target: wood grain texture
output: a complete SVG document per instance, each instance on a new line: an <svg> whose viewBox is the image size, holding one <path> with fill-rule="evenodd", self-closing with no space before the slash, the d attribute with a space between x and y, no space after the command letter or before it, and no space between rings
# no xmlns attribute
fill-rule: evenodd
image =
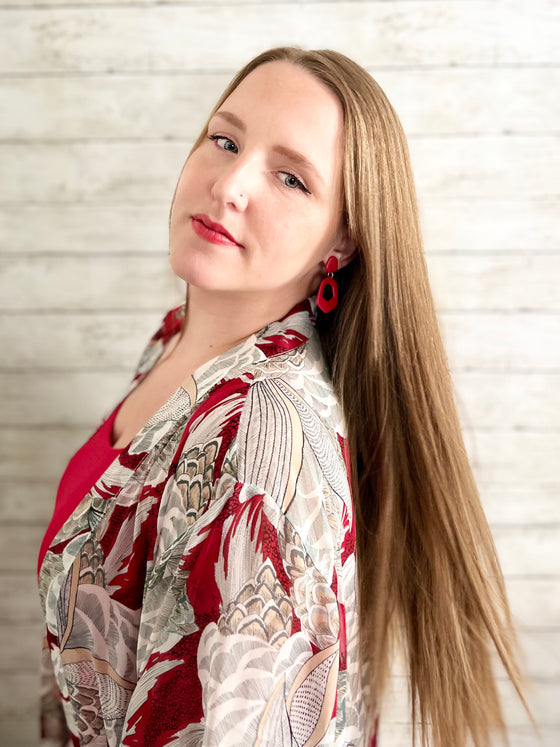
<svg viewBox="0 0 560 747"><path fill-rule="evenodd" d="M476 470L478 486L486 516L491 525L500 524L513 524L524 526L535 523L543 524L552 523L558 525L560 521L560 479L551 472L543 476L525 468L524 463L531 463L533 458L530 453L523 452L521 459L522 465L518 471L514 461L509 471L507 465L498 475L504 482L483 481L483 472L479 465ZM548 443L546 433L536 440L533 434L528 435L527 441L531 443L535 449L539 449L539 441ZM507 441L512 448L523 447L523 438ZM544 458L554 459L554 440L552 445ZM489 467L484 472L488 478L495 470ZM468 433L469 443L473 440L472 434ZM476 447L472 447L471 453L476 453Z"/></svg>
<svg viewBox="0 0 560 747"><path fill-rule="evenodd" d="M558 6L551 2L528 5L520 1L498 0L492 3L470 2L338 2L289 5L264 3L244 6L242 19L237 5L223 4L214 6L139 6L39 8L9 11L10 23L1 25L0 47L7 51L2 56L0 72L12 74L16 72L37 73L65 71L156 70L205 68L235 70L246 60L263 49L285 43L323 48L335 48L359 59L367 67L390 65L405 66L479 64L545 63L558 62L560 58L552 21L558 18Z"/></svg>
<svg viewBox="0 0 560 747"><path fill-rule="evenodd" d="M506 580L507 591L511 602L513 615L523 639L533 638L537 641L545 641L544 649L553 654L550 666L558 668L559 646L552 647L546 644L546 635L558 636L560 626L560 577L545 579L510 578ZM42 614L37 593L37 578L34 570L29 572L9 572L3 569L0 573L0 621L4 624L31 624L42 622ZM20 517L20 523L26 524L25 517ZM31 552L36 554L38 548L32 548ZM535 667L529 660L527 666Z"/></svg>
<svg viewBox="0 0 560 747"><path fill-rule="evenodd" d="M101 370L109 368L130 372L135 365L144 345L161 320L164 311L106 312L95 311L90 313L67 312L60 314L49 312L23 314L4 314L0 316L0 335L9 353L2 361L1 368L5 370L40 368L64 370L81 369ZM453 313L440 313L442 331L452 369L473 369L479 371L500 371L552 372L560 370L560 315L543 312L495 312Z"/></svg>
<svg viewBox="0 0 560 747"><path fill-rule="evenodd" d="M542 312L527 313L517 312L502 312L490 313L486 312L462 313L440 313L440 323L449 358L452 368L461 369L526 372L545 371L557 371L560 367L560 317L556 314L550 314Z"/></svg>
<svg viewBox="0 0 560 747"><path fill-rule="evenodd" d="M0 202L9 203L32 202L121 202L171 201L176 180L193 141L96 141L53 143L31 142L0 143L0 158L6 176L0 184ZM454 199L494 199L510 195L517 199L545 198L556 194L557 175L560 170L559 138L553 135L537 137L521 135L505 137L489 135L474 138L466 136L451 138L439 137L410 139L410 147L417 188L424 197Z"/></svg>
<svg viewBox="0 0 560 747"><path fill-rule="evenodd" d="M505 440L505 445L495 448L480 461L479 449L471 445L471 452L477 459L475 472L485 513L491 525L508 525L525 526L560 523L560 481L553 468L546 472L547 461L553 460L560 442L546 434L520 433L514 439L499 433L493 439L486 434L488 442ZM46 438L54 438L56 442L47 453L55 460L51 467L35 452L35 459L20 457L14 452L18 445L23 449L33 439L28 431L20 434L10 429L0 429L0 443L7 451L6 460L0 463L0 522L39 524L45 527L52 513L58 481L67 462L95 426L93 421L91 426L60 433L54 425L46 431ZM507 448L521 450L521 457L507 459ZM467 438L469 443L480 440L469 431ZM106 411L107 401L98 404L100 410ZM44 451L37 436L37 449ZM544 473L534 476L539 468L545 469ZM5 442L14 443L13 447L4 446Z"/></svg>
<svg viewBox="0 0 560 747"><path fill-rule="evenodd" d="M116 254L162 254L168 247L167 223L171 198L151 202L139 201L132 203L113 201L89 203L49 202L42 204L15 203L0 205L0 247L3 255L52 254L110 256ZM556 197L538 198L454 199L443 197L431 198L420 194L420 206L426 253L449 251L464 252L471 255L478 252L498 252L506 255L518 252L532 253L536 251L560 252L560 231L557 218L560 211L560 199Z"/></svg>
<svg viewBox="0 0 560 747"><path fill-rule="evenodd" d="M93 311L100 308L119 310L159 310L180 302L184 294L184 285L170 270L166 252L162 251L159 256L130 258L126 256L42 257L0 257L0 311ZM436 306L441 311L471 310L476 311L560 311L560 297L556 281L560 274L560 254L506 255L471 255L463 253L448 255L434 254L428 257L428 268Z"/></svg>
<svg viewBox="0 0 560 747"><path fill-rule="evenodd" d="M131 375L123 371L29 371L0 371L0 426L33 426L64 425L72 427L86 427L95 425L104 412L126 392ZM461 371L454 374L457 401L464 425L470 430L479 429L559 430L557 414L560 410L560 373L538 373L532 374Z"/></svg>
<svg viewBox="0 0 560 747"><path fill-rule="evenodd" d="M533 490L538 492L540 486L555 492L556 498L560 493L560 484L557 464L557 459L560 452L560 434L556 432L535 432L506 429L502 431L465 431L465 440L477 482L482 486L493 484L498 492L503 486L517 485L531 494ZM526 511L527 521L531 521L533 514L532 507L529 500ZM558 526L554 530L558 535Z"/></svg>
<svg viewBox="0 0 560 747"><path fill-rule="evenodd" d="M0 120L0 137L12 140L132 139L141 138L150 140L167 138L194 140L203 126L205 117L230 79L232 74L185 70L154 74L99 73L75 77L62 74L46 77L6 78L0 81L0 99L11 102ZM548 133L557 131L560 114L560 103L554 92L560 88L560 70L551 67L544 74L548 85L542 87L543 70L539 68L486 68L477 69L454 68L389 70L382 68L370 71L392 102L409 136ZM423 95L410 95L420 90Z"/></svg>
<svg viewBox="0 0 560 747"><path fill-rule="evenodd" d="M493 527L493 533L504 574L508 578L547 578L551 580L560 576L560 560L557 549L558 525L508 526L501 525ZM14 524L9 526L9 531L3 532L0 538L0 547L4 559L2 570L10 572L32 572L35 568L38 549L46 526L41 523L24 525Z"/></svg>
<svg viewBox="0 0 560 747"><path fill-rule="evenodd" d="M4 472L11 473L11 478L4 475L0 480L0 523L1 531L9 531L9 526L15 524L31 525L36 524L46 529L53 512L56 493L61 473L47 477L30 470L23 474L16 475L16 469L8 469L8 465L4 463ZM73 454L71 445L69 451L61 454L60 469L64 469L66 463ZM74 451L81 445L76 442Z"/></svg>
<svg viewBox="0 0 560 747"><path fill-rule="evenodd" d="M37 746L37 669L41 619L35 588L35 558L65 463L125 389L143 346L168 307L182 302L182 291L167 269L167 222L170 202L181 165L215 97L235 70L256 52L279 43L299 43L306 47L332 46L348 53L371 71L398 111L410 142L429 270L448 353L465 440L500 556L532 686L530 697L544 739L538 743L512 691L501 681L512 747L557 747L560 741L560 600L560 470L560 295L559 166L560 7L556 1L360 0L353 2L282 0L99 0L8 0L0 5L0 162L0 335L4 353L0 367L0 656L0 743L24 747ZM380 747L411 747L405 677L393 678L393 698L382 714Z"/></svg>
<svg viewBox="0 0 560 747"><path fill-rule="evenodd" d="M39 743L39 702L37 696L39 689L38 665L36 671L10 671L8 677L4 672L0 678L0 738L3 744L15 747L36 747ZM38 655L36 647L32 642L32 649L28 656L34 658Z"/></svg>

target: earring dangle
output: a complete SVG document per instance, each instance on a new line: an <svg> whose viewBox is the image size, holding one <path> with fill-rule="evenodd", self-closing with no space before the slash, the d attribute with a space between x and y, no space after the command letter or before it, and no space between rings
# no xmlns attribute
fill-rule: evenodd
<svg viewBox="0 0 560 747"><path fill-rule="evenodd" d="M338 305L338 287L337 282L332 275L338 268L338 260L332 255L327 261L325 267L328 275L322 280L318 289L316 302L319 309L326 314L333 310ZM329 297L324 296L327 288L330 290Z"/></svg>

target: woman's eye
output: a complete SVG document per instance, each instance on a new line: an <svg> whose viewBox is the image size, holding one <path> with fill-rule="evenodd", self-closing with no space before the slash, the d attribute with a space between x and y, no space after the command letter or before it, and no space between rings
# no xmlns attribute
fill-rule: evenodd
<svg viewBox="0 0 560 747"><path fill-rule="evenodd" d="M237 153L238 149L235 143L230 139L224 136L218 135L212 135L208 138L213 141L222 149L230 152Z"/></svg>
<svg viewBox="0 0 560 747"><path fill-rule="evenodd" d="M281 178L283 182L288 188L293 189L301 189L304 193L310 194L310 192L300 179L299 179L294 175L287 172L280 172Z"/></svg>

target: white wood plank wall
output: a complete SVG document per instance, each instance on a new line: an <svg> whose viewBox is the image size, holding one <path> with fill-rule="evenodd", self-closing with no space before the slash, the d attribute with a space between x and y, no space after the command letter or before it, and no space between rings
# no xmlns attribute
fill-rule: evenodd
<svg viewBox="0 0 560 747"><path fill-rule="evenodd" d="M3 354L0 366L0 538L2 550L0 565L0 743L36 746L37 665L41 631L34 572L38 546L51 511L58 478L70 454L122 391L144 341L166 309L178 300L178 288L166 265L167 210L182 161L211 103L234 71L255 52L282 43L335 48L352 55L375 75L400 113L409 138L416 175L429 264L470 451L503 566L532 684L530 696L545 747L560 745L560 331L560 244L557 217L560 200L560 3L522 0L278 1L199 2L0 0L0 324ZM402 678L395 674L395 696L383 715L381 747L408 747L410 740ZM539 745L505 680L503 690L513 747Z"/></svg>

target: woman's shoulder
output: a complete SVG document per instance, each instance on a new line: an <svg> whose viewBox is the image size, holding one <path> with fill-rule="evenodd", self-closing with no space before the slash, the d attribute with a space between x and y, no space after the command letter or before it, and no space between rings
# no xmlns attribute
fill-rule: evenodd
<svg viewBox="0 0 560 747"><path fill-rule="evenodd" d="M147 373L161 354L164 348L175 335L180 331L185 312L185 306L182 304L166 312L160 322L156 330L149 339L143 350L136 368L135 375L135 379L140 375Z"/></svg>

